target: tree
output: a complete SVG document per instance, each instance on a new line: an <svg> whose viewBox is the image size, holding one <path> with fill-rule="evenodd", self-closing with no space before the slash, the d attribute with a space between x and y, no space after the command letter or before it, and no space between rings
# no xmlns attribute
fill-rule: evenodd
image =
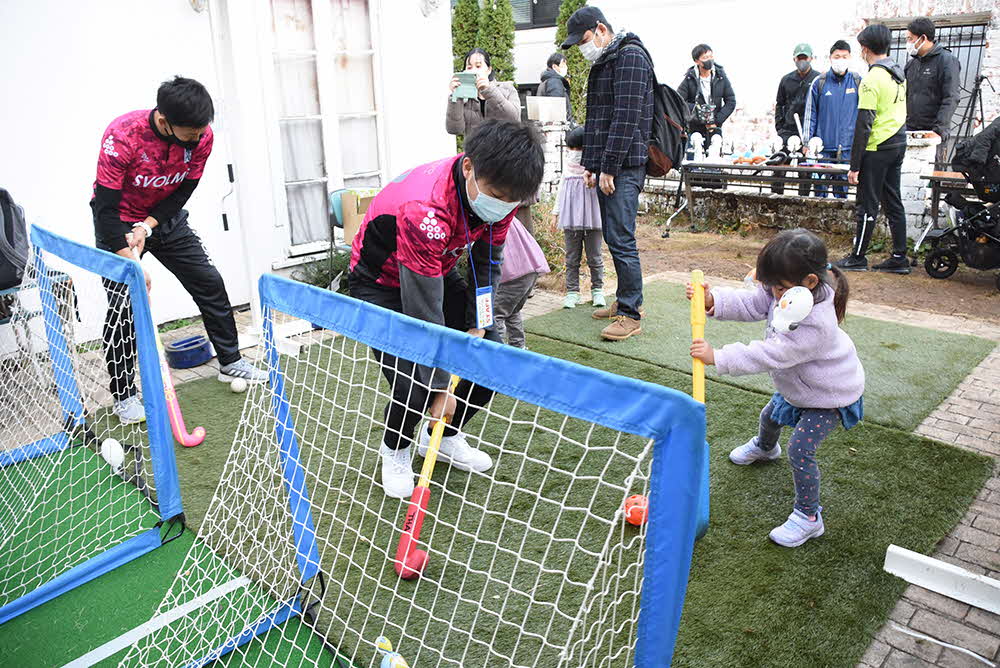
<svg viewBox="0 0 1000 668"><path fill-rule="evenodd" d="M479 29L480 15L479 0L459 0L454 8L452 18L452 30L454 65L454 72L465 70L464 56L475 47Z"/></svg>
<svg viewBox="0 0 1000 668"><path fill-rule="evenodd" d="M568 74L571 90L571 99L573 107L574 117L579 124L584 124L586 117L586 89L591 64L582 55L579 48L570 48L564 52L567 58ZM586 5L586 0L562 0L557 21L556 45L558 49L566 38L568 33L566 25L571 15L578 9Z"/></svg>
<svg viewBox="0 0 1000 668"><path fill-rule="evenodd" d="M515 24L513 16L513 11L509 0L485 0L480 15L479 30L475 45L490 54L493 72L495 77L498 81L514 81L514 74L513 53Z"/></svg>

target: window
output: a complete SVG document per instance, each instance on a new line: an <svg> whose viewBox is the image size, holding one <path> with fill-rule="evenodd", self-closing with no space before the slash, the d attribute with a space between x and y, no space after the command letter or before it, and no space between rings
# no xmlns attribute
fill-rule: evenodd
<svg viewBox="0 0 1000 668"><path fill-rule="evenodd" d="M529 29L555 26L559 12L561 0L511 0L515 24L517 29Z"/></svg>
<svg viewBox="0 0 1000 668"><path fill-rule="evenodd" d="M282 199L287 218L292 256L310 252L330 241L328 193L343 187L380 187L382 183L382 138L372 23L368 0L271 0L275 105L274 117L280 131Z"/></svg>
<svg viewBox="0 0 1000 668"><path fill-rule="evenodd" d="M986 14L984 23L978 23L974 17L965 17L965 24L961 24L963 16L935 18L935 43L949 49L958 59L961 65L960 99L951 123L951 137L948 142L946 155L952 156L956 142L970 135L972 129L968 122L970 102L976 88L986 44L986 34L990 14ZM892 40L889 56L904 68L909 59L906 49L906 26L911 19L898 19L886 24L892 29ZM978 117L978 99L974 113Z"/></svg>

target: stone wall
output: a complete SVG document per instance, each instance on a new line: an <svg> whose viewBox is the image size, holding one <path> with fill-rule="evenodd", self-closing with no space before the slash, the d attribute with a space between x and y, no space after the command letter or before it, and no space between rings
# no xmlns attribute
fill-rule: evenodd
<svg viewBox="0 0 1000 668"><path fill-rule="evenodd" d="M562 172L563 158L562 154L564 136L569 124L563 123L545 123L538 125L545 141L544 149L545 159L545 166L542 184L539 190L539 195L541 199L554 198L557 192Z"/></svg>
<svg viewBox="0 0 1000 668"><path fill-rule="evenodd" d="M937 148L940 143L940 138L931 139L922 137L923 133L908 133L906 154L902 168L901 195L906 216L908 236L916 238L929 221L930 191L927 180L920 176L932 171Z"/></svg>

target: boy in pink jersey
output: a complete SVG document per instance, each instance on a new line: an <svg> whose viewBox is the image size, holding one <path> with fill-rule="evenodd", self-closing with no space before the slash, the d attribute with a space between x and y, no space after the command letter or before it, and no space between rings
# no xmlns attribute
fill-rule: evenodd
<svg viewBox="0 0 1000 668"><path fill-rule="evenodd" d="M373 200L353 243L348 287L352 296L410 316L499 342L495 327L480 328L477 318L477 290L492 288L494 300L500 282L504 243L519 203L537 191L543 175L544 157L540 136L532 127L515 121L487 120L465 139L465 153L413 168L385 187ZM434 370L372 349L390 386L393 398L386 407L386 421L381 450L382 485L388 497L408 498L414 490L411 448L414 432L428 408L433 417L450 416L438 457L461 470L483 472L492 466L490 455L470 446L460 430L493 395L490 389L462 380L456 390L457 401L445 393L450 375L441 369ZM429 441L429 423L418 432L418 450L424 455ZM458 259L469 251L468 281L457 270Z"/></svg>
<svg viewBox="0 0 1000 668"><path fill-rule="evenodd" d="M237 342L237 330L223 279L213 264L196 232L187 223L188 212L182 208L199 183L212 148L213 134L209 126L215 111L209 92L197 81L179 77L160 85L155 109L134 111L115 119L104 133L91 203L97 247L132 259L134 250L151 252L182 284L201 311L206 332L214 347L220 364L219 380L227 383L239 377L249 382L263 382L267 374L241 358ZM131 309L123 304L124 295L119 285L105 280L109 304L104 332L105 354L114 400L114 412L124 424L145 421L145 415L135 387L134 372L136 354Z"/></svg>

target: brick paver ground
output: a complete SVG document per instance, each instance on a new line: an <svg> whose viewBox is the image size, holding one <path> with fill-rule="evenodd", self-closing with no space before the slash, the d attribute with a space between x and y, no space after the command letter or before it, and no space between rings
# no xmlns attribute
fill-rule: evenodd
<svg viewBox="0 0 1000 668"><path fill-rule="evenodd" d="M915 433L990 456L997 462L994 472L965 516L950 534L940 541L932 556L981 574L1000 579L1000 349L999 345L917 429ZM967 655L906 634L901 628L967 649L1000 665L1000 617L911 584L890 614L890 620L876 635L857 668L883 668L933 666L944 668L983 667L985 663ZM995 325L967 318L904 310L852 301L849 307L851 314L942 331L969 334L1000 342L1000 330ZM561 309L562 294L537 289L522 311L527 318ZM219 367L214 359L206 365L173 373L175 383L216 375ZM663 272L647 278L647 282L660 280L681 283L688 281L688 274L683 272ZM171 339L202 332L200 324L167 334ZM242 332L250 323L249 312L237 315L238 326ZM710 284L739 286L740 282L716 278L706 278ZM260 359L256 349L244 350L247 359ZM317 334L304 334L299 340L308 341ZM613 294L613 282L605 288L609 295Z"/></svg>

